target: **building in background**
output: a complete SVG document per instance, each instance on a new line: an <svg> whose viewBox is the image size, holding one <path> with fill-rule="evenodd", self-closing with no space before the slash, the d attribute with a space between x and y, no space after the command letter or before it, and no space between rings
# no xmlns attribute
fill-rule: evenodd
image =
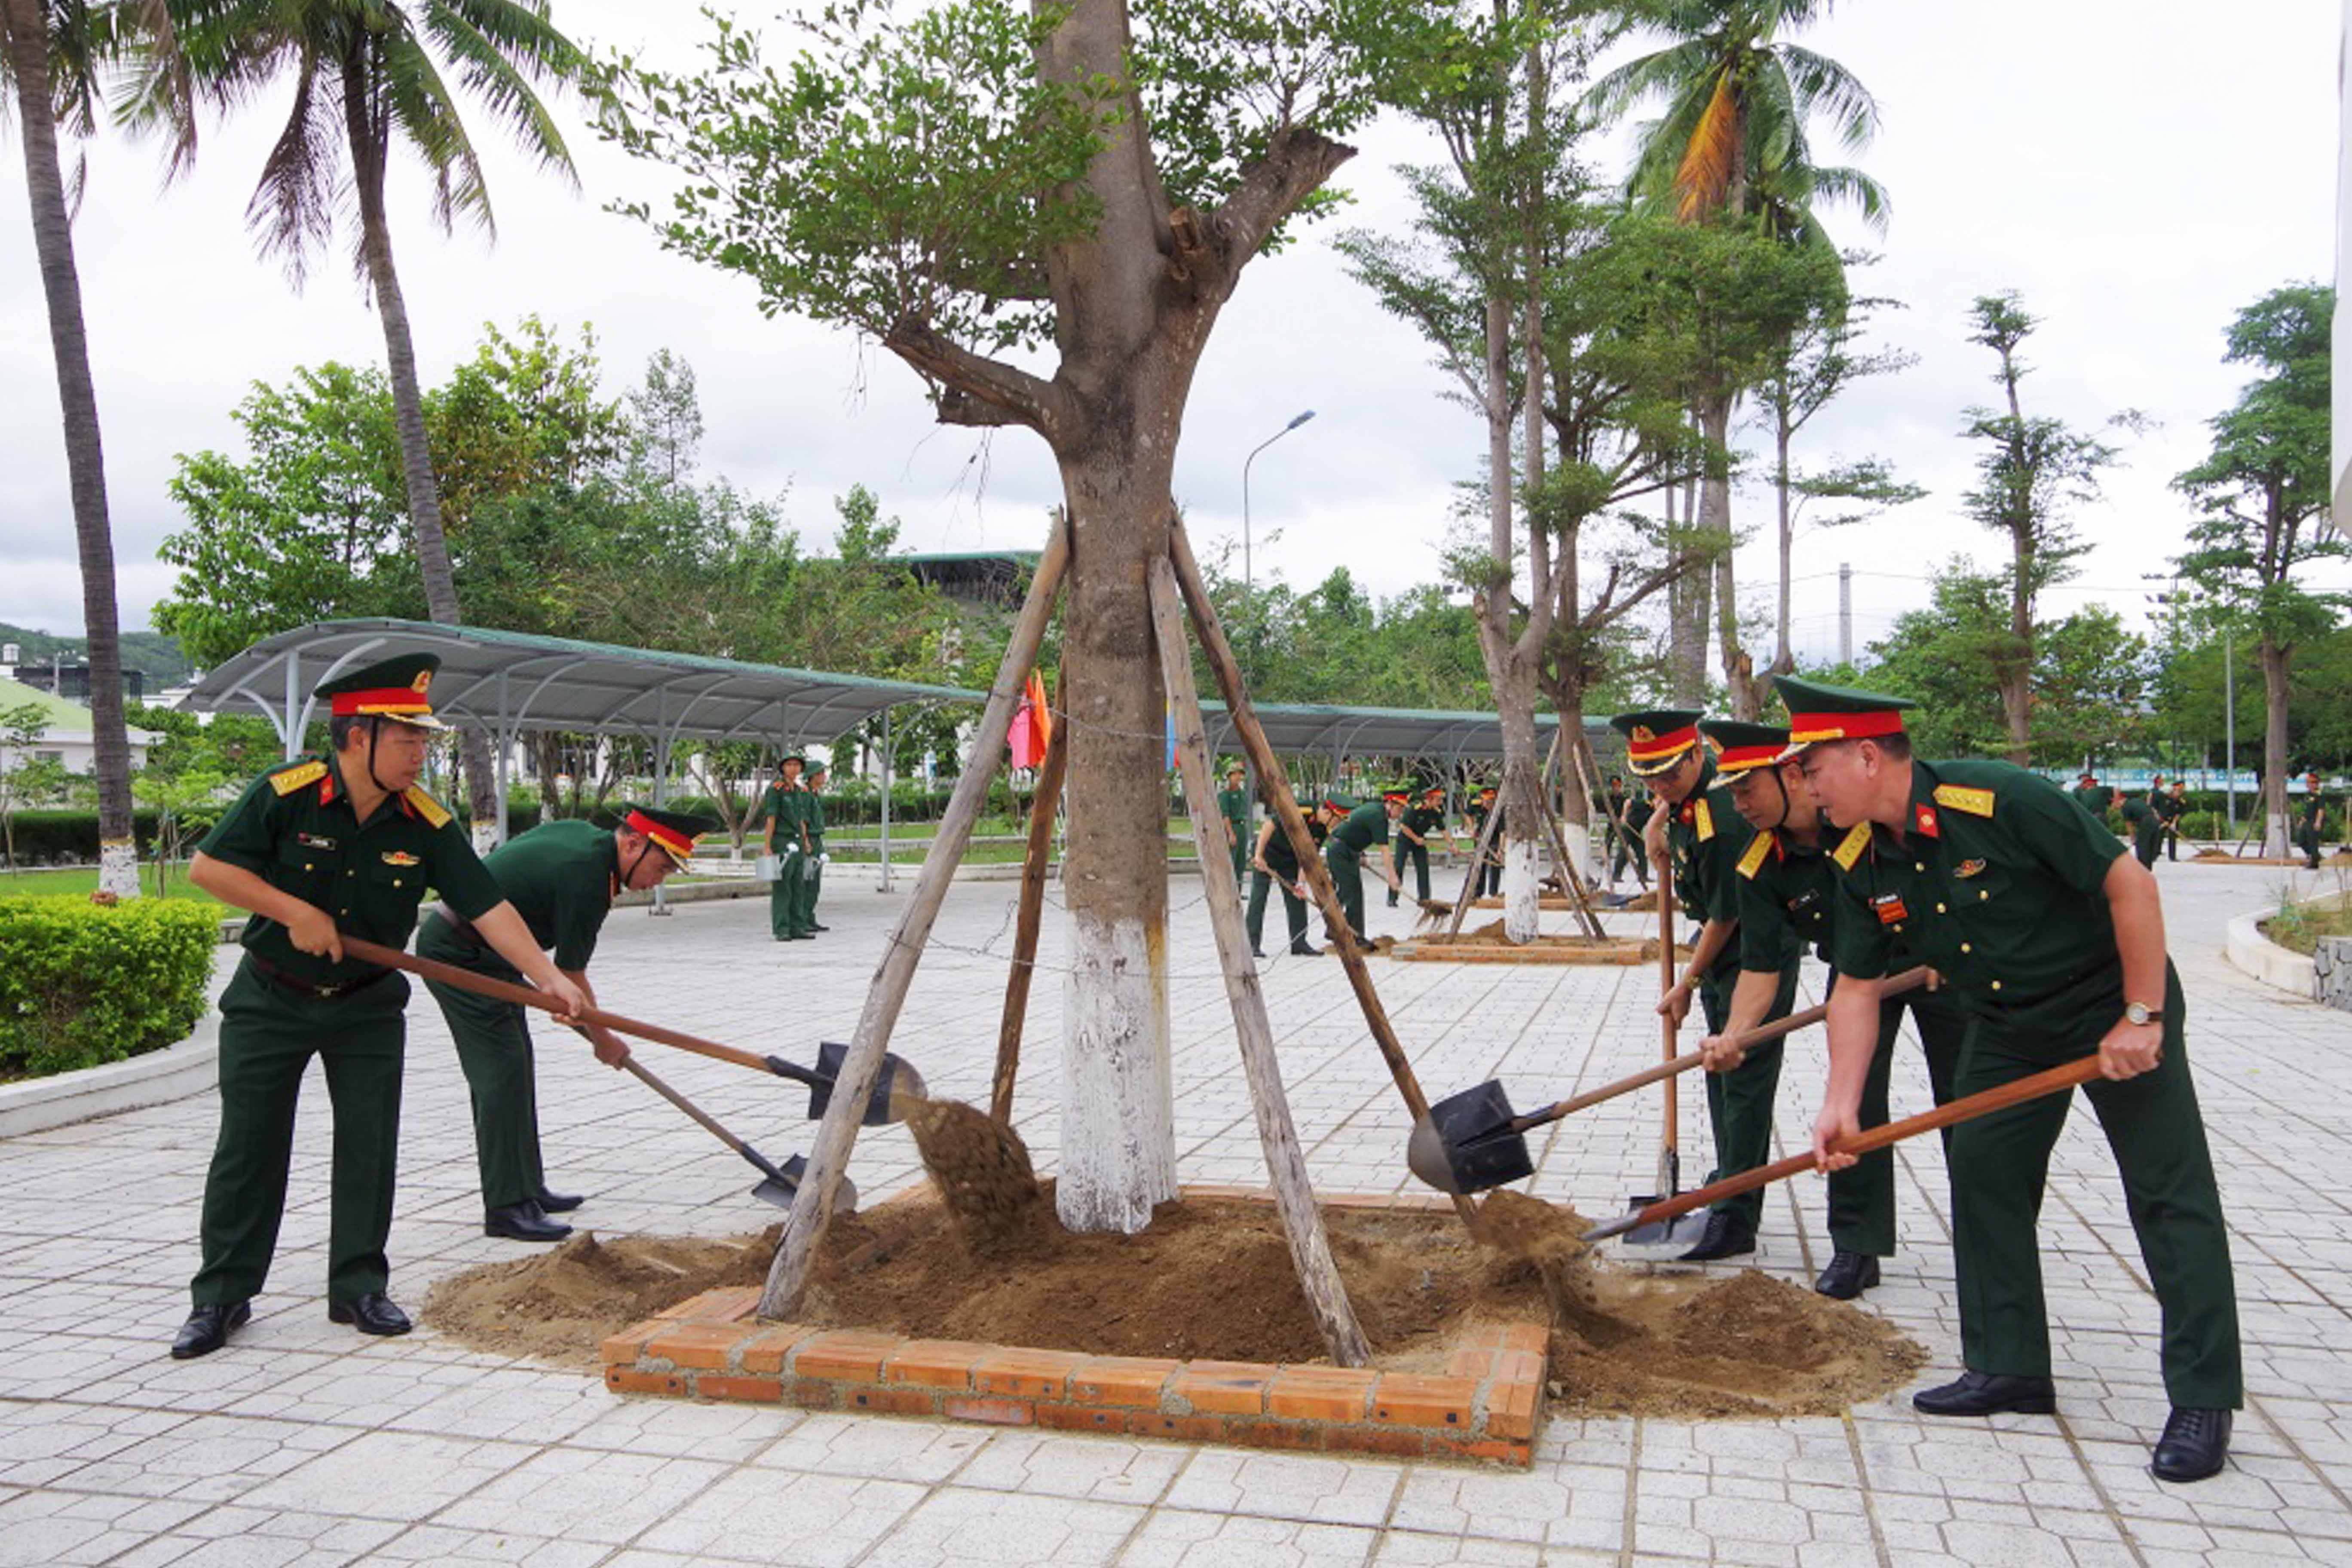
<svg viewBox="0 0 2352 1568"><path fill-rule="evenodd" d="M52 757L72 773L85 775L94 773L95 762L91 716L87 707L18 680L0 678L0 714L28 705L38 705L47 711L49 726L28 749L34 758ZM149 748L162 739L154 733L133 728L128 731L132 770L145 767ZM14 767L18 760L10 747L0 742L0 767Z"/></svg>

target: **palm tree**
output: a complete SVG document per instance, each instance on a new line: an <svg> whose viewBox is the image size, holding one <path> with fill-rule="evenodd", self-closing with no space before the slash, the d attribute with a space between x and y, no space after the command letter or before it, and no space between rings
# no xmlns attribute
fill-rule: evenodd
<svg viewBox="0 0 2352 1568"><path fill-rule="evenodd" d="M100 890L121 900L139 896L129 748L123 709L118 606L101 439L70 220L69 185L79 190L79 170L69 183L59 157L58 127L86 135L94 128L100 67L135 50L152 47L156 67L148 73L155 118L175 131L175 150L191 132L182 75L169 67L171 25L160 3L89 5L70 0L0 0L0 71L13 88L38 265L43 285L59 393L82 586L100 840Z"/></svg>
<svg viewBox="0 0 2352 1568"><path fill-rule="evenodd" d="M311 253L332 238L337 202L348 193L359 220L357 260L383 326L408 506L429 614L436 622L457 626L461 617L427 440L409 321L394 259L384 199L389 155L395 139L422 159L434 177L434 216L446 233L462 217L496 232L484 171L441 58L525 151L576 185L576 174L563 139L533 88L571 79L582 63L575 46L553 27L543 0L177 0L181 41L198 97L226 108L240 107L283 74L293 77L293 102L247 211L263 254L278 256L299 289ZM465 738L469 795L478 836L495 819L495 786L486 739L470 729Z"/></svg>
<svg viewBox="0 0 2352 1568"><path fill-rule="evenodd" d="M1884 228L1889 205L1882 186L1855 168L1815 163L1808 133L1817 116L1825 119L1849 151L1867 145L1878 125L1877 105L1863 84L1840 64L1780 37L1826 14L1831 0L1668 0L1647 22L1675 40L1605 75L1587 92L1586 106L1603 118L1617 118L1647 100L1664 98L1666 110L1643 131L1627 190L1639 205L1670 210L1681 222L1749 225L1767 237L1832 258L1837 251L1814 214L1821 202L1851 202L1875 228ZM1696 523L1701 537L1717 540L1715 593L1725 675L1737 715L1753 719L1760 704L1749 658L1739 646L1732 568L1728 473L1712 473L1702 482ZM1729 374L1705 378L1693 394L1694 413L1708 441L1724 441L1741 384ZM1677 639L1693 656L1676 666L1696 676L1705 618L1702 585L1695 628L1677 619Z"/></svg>

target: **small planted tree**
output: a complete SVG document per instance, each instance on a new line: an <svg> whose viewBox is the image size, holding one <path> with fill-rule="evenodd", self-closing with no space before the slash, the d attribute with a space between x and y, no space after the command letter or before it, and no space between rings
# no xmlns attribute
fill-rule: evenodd
<svg viewBox="0 0 2352 1568"><path fill-rule="evenodd" d="M4 847L8 868L16 868L14 835L16 814L25 805L46 796L56 785L62 768L37 755L34 748L51 725L47 709L38 702L27 702L0 710L0 847Z"/></svg>

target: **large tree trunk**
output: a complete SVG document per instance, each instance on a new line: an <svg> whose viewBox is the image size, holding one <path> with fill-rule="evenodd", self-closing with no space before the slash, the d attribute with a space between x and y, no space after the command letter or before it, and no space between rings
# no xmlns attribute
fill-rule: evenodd
<svg viewBox="0 0 2352 1568"><path fill-rule="evenodd" d="M2293 853L2286 789L2288 775L2288 710L2292 694L2291 675L2292 649L2279 645L2273 634L2265 632L2260 643L2260 658L2264 679L2265 705L2263 786L2263 856L2279 858Z"/></svg>
<svg viewBox="0 0 2352 1568"><path fill-rule="evenodd" d="M1502 838L1504 921L1506 939L1513 942L1532 942L1539 935L1540 858L1547 837L1542 825L1549 808L1541 777L1541 756L1535 722L1537 683L1529 662L1514 657L1494 686L1504 751L1503 774L1498 800L1504 814Z"/></svg>
<svg viewBox="0 0 2352 1568"><path fill-rule="evenodd" d="M369 95L369 69L355 51L342 64L343 100L362 230L362 258L383 331L401 453L404 490L428 613L435 622L451 626L463 624L422 410L421 389L412 336L393 256L383 197L387 151L383 110ZM468 726L459 735L475 845L485 849L496 841L498 804L497 774L487 734Z"/></svg>
<svg viewBox="0 0 2352 1568"><path fill-rule="evenodd" d="M1714 580L1715 609L1722 668L1734 719L1754 721L1761 711L1750 657L1741 645L1735 577L1728 468L1716 468L1702 478L1696 527L1698 539L1716 553L1711 574ZM1713 451L1726 451L1734 395L1727 390L1703 399L1699 411L1701 430Z"/></svg>
<svg viewBox="0 0 2352 1568"><path fill-rule="evenodd" d="M2016 529L2013 532L2012 593L2011 642L2007 659L1995 670L2011 740L2008 760L2020 766L2031 765L2031 699L2034 648L2031 577L2032 567L2032 546L2029 531Z"/></svg>
<svg viewBox="0 0 2352 1568"><path fill-rule="evenodd" d="M124 711L114 568L101 441L79 280L53 117L46 7L41 0L5 0L5 32L16 99L36 249L48 319L60 403L82 585L100 826L100 890L125 900L140 896Z"/></svg>
<svg viewBox="0 0 2352 1568"><path fill-rule="evenodd" d="M1776 652L1769 669L1773 674L1791 673L1796 668L1791 644L1791 611L1793 542L1790 454L1791 437L1788 405L1785 400L1777 405L1775 425L1776 455L1775 485L1777 500L1778 581L1775 629Z"/></svg>
<svg viewBox="0 0 2352 1568"><path fill-rule="evenodd" d="M1684 574L1668 586L1670 697L1675 705L1692 708L1705 707L1707 696L1706 655L1712 577L1710 572L1696 569ZM1695 548L1693 486L1683 487L1683 503L1678 519L1676 489L1670 485L1664 492L1669 562Z"/></svg>

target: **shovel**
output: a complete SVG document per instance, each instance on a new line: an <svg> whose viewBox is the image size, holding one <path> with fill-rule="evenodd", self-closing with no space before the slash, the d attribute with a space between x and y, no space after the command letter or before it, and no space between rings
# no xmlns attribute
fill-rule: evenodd
<svg viewBox="0 0 2352 1568"><path fill-rule="evenodd" d="M1679 1194L1679 1104L1677 1078L1669 1074L1663 1079L1664 1103L1658 1183L1660 1194L1633 1196L1628 1206L1637 1214ZM1625 1244L1630 1247L1677 1248L1696 1244L1696 1233L1704 1228L1704 1220L1678 1223L1677 1215L1629 1227ZM1662 998L1675 984L1675 952L1674 937L1675 897L1670 875L1662 876L1657 902L1658 944ZM1669 1064L1676 1058L1678 1026L1673 1018L1661 1016L1663 1056Z"/></svg>
<svg viewBox="0 0 2352 1568"><path fill-rule="evenodd" d="M1702 1065L1702 1053L1694 1050L1602 1086L1529 1112L1514 1114L1500 1081L1492 1080L1433 1105L1428 1117L1416 1124L1408 1148L1408 1163L1417 1178L1442 1191L1469 1193L1516 1180L1533 1172L1526 1132ZM1730 1041L1742 1050L1754 1049L1825 1019L1829 1008L1821 1005L1742 1032ZM1902 973L1885 981L1881 996L1895 996L1925 985L1929 971L1925 966Z"/></svg>
<svg viewBox="0 0 2352 1568"><path fill-rule="evenodd" d="M1832 1141L1831 1152L1861 1155L1930 1131L1935 1131L2046 1095L2070 1089L2101 1077L2101 1060L2095 1053L2039 1073L1957 1100L1928 1111ZM1584 1232L1587 1243L1624 1236L1630 1241L1636 1231L1663 1224L1722 1199L1734 1197L1816 1167L1815 1156L1806 1152L1685 1193L1664 1198Z"/></svg>
<svg viewBox="0 0 2352 1568"><path fill-rule="evenodd" d="M830 1042L821 1045L817 1068L806 1068L773 1056L763 1056L592 1007L582 1011L579 1021L807 1084L811 1090L809 1117L820 1119L828 1104L848 1047ZM415 955L346 934L341 942L347 956L400 970L498 1000L554 1013L561 1009L547 994L532 987L495 979L461 967ZM927 1098L925 1081L910 1065L892 1055L886 1055L862 1118L863 1125L883 1125L903 1121L910 1106Z"/></svg>
<svg viewBox="0 0 2352 1568"><path fill-rule="evenodd" d="M763 1178L751 1191L751 1195L772 1205L787 1209L792 1206L807 1162L796 1153L779 1168L629 1055L618 1064L710 1132L760 1172ZM855 1186L845 1175L835 1207L842 1212L855 1212L856 1199Z"/></svg>

